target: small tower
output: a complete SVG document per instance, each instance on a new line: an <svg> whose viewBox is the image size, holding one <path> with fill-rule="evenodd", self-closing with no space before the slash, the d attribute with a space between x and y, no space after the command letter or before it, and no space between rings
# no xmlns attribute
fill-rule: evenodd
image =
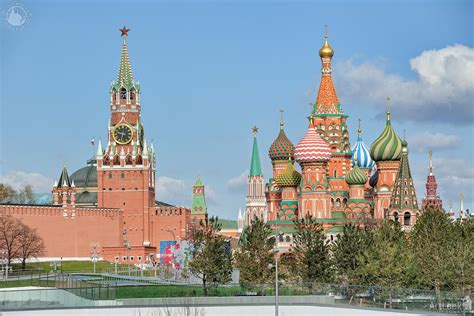
<svg viewBox="0 0 474 316"><path fill-rule="evenodd" d="M64 165L59 177L58 181L55 182L52 189L53 199L53 204L56 205L63 204L61 205L66 206L70 201L70 197L72 189L71 182L66 166Z"/></svg>
<svg viewBox="0 0 474 316"><path fill-rule="evenodd" d="M245 224L249 225L254 218L259 218L265 222L267 221L266 212L266 208L265 189L263 173L262 173L257 140L258 129L255 125L252 129L254 135L250 171L248 178L245 218Z"/></svg>
<svg viewBox="0 0 474 316"><path fill-rule="evenodd" d="M427 178L425 188L426 186L426 194L422 201L422 210L427 208L431 208L436 209L442 211L442 201L437 192L437 185L436 178L433 171L432 153L431 149L428 154L429 158L429 166L428 168L429 172Z"/></svg>
<svg viewBox="0 0 474 316"><path fill-rule="evenodd" d="M192 223L196 223L199 224L199 222L207 217L207 207L205 197L205 186L203 185L199 176L198 175L193 188L192 204L191 211L191 219Z"/></svg>
<svg viewBox="0 0 474 316"><path fill-rule="evenodd" d="M282 221L292 221L298 219L298 194L297 189L300 184L301 180L301 175L294 167L293 163L291 159L287 160L287 165L284 171L277 176L276 181L282 192L281 196L282 196L278 213L277 220Z"/></svg>
<svg viewBox="0 0 474 316"><path fill-rule="evenodd" d="M371 217L371 207L369 202L365 198L365 187L368 181L368 177L366 173L362 169L358 167L358 155L354 155L354 168L346 175L345 180L349 187L350 197L344 210L345 218L358 222L362 226L366 226L368 222Z"/></svg>
<svg viewBox="0 0 474 316"><path fill-rule="evenodd" d="M450 199L449 204L449 209L448 213L449 217L453 223L456 220L455 215L455 213L452 207L452 202Z"/></svg>
<svg viewBox="0 0 474 316"><path fill-rule="evenodd" d="M377 172L374 181L371 177L370 183L374 185L374 218L378 220L384 219L388 213L393 186L399 169L400 159L402 155L402 141L395 132L391 125L390 102L390 98L387 97L387 101L386 124L384 129L377 139L372 144L370 148L370 154L372 158L376 163Z"/></svg>
<svg viewBox="0 0 474 316"><path fill-rule="evenodd" d="M283 110L280 110L281 114L280 125L280 130L278 136L269 148L269 156L272 162L273 172L272 179L271 177L266 187L265 193L267 202L267 211L268 209L267 219L272 221L278 218L277 214L280 208L282 189L278 185L276 180L279 175L284 172L287 167L288 160L292 160L294 157L294 146L290 140L287 137L284 131Z"/></svg>
<svg viewBox="0 0 474 316"><path fill-rule="evenodd" d="M389 218L400 222L406 229L410 229L416 222L416 218L418 211L418 206L414 184L410 169L408 155L408 145L405 139L402 142L402 154L397 176L392 190L392 194L390 199L389 214L388 212Z"/></svg>
<svg viewBox="0 0 474 316"><path fill-rule="evenodd" d="M328 191L328 176L327 172L328 166L328 162L331 157L331 150L327 143L319 136L314 127L312 114L309 116L310 123L305 135L299 142L295 149L295 160L300 164L302 171L302 178L300 186L300 193L299 218L303 218L308 214L317 219L326 219L331 218L330 201L330 197Z"/></svg>

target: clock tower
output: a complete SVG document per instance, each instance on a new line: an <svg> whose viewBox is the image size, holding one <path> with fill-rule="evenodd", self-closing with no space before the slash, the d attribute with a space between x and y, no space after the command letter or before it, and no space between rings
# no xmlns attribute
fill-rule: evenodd
<svg viewBox="0 0 474 316"><path fill-rule="evenodd" d="M123 242L133 247L147 247L151 245L150 220L150 214L155 205L155 153L152 145L147 147L144 129L141 119L140 86L133 78L126 42L129 30L124 27L120 29L123 40L121 57L117 80L110 85L110 110L111 114L108 125L108 140L104 149L100 141L98 146L97 159L98 208L117 208L123 210Z"/></svg>

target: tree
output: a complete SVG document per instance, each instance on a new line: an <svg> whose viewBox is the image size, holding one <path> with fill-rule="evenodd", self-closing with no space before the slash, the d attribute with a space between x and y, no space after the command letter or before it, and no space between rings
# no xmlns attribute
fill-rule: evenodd
<svg viewBox="0 0 474 316"><path fill-rule="evenodd" d="M239 242L239 247L235 255L237 269L238 267L240 271L240 282L243 287L251 288L254 285L262 285L271 281L273 273L268 267L273 261L274 256L272 251L275 243L274 238L271 238L273 234L270 226L257 218L251 222L251 225L245 227L241 235Z"/></svg>
<svg viewBox="0 0 474 316"><path fill-rule="evenodd" d="M407 278L408 256L409 249L404 235L398 222L387 220L373 230L372 241L369 247L365 250L361 256L362 263L360 271L361 277L365 284L377 284L388 289L388 292L391 308L394 289L401 286L405 283Z"/></svg>
<svg viewBox="0 0 474 316"><path fill-rule="evenodd" d="M292 250L294 257L295 264L293 267L293 271L300 281L307 285L308 289L312 290L314 282L326 282L330 279L331 273L331 265L329 251L329 244L326 238L322 225L313 220L309 214L303 219L295 221L294 246Z"/></svg>
<svg viewBox="0 0 474 316"><path fill-rule="evenodd" d="M32 186L28 184L21 189L20 189L16 195L15 203L26 204L31 204L35 203L35 198Z"/></svg>
<svg viewBox="0 0 474 316"><path fill-rule="evenodd" d="M453 274L453 280L455 280L454 286L463 293L470 293L471 289L474 284L474 266L472 263L474 256L474 220L466 220L468 221L458 222L453 225L452 244L454 245L450 248L449 261L450 265L448 268Z"/></svg>
<svg viewBox="0 0 474 316"><path fill-rule="evenodd" d="M332 245L332 257L333 263L336 273L337 280L342 283L347 284L356 285L361 283L361 267L363 263L362 255L369 245L371 240L371 235L370 231L365 230L351 224L345 224L343 227L343 232Z"/></svg>
<svg viewBox="0 0 474 316"><path fill-rule="evenodd" d="M450 265L452 253L449 249L453 246L452 242L453 238L453 229L448 215L443 212L431 208L427 208L418 219L413 229L412 241L411 239L414 256L414 261L423 283L430 286L435 290L438 297L440 296L440 290L452 281L452 271L450 271Z"/></svg>
<svg viewBox="0 0 474 316"><path fill-rule="evenodd" d="M0 183L0 203L14 203L17 192L9 185L7 184Z"/></svg>
<svg viewBox="0 0 474 316"><path fill-rule="evenodd" d="M35 203L35 198L32 186L28 184L24 186L18 191L13 188L9 185L0 183L0 203L4 203L9 204L13 203L26 204L31 204Z"/></svg>
<svg viewBox="0 0 474 316"><path fill-rule="evenodd" d="M201 220L199 227L191 230L191 241L193 245L192 256L190 263L190 270L194 275L202 280L204 294L208 296L208 287L209 283L216 287L220 284L226 283L231 280L232 268L232 257L229 245L222 235L218 235L221 229L217 216Z"/></svg>
<svg viewBox="0 0 474 316"><path fill-rule="evenodd" d="M44 243L41 237L37 233L36 229L33 229L26 225L22 223L20 223L21 232L18 238L18 257L21 261L22 265L22 269L26 269L26 260L30 258L35 258L44 255L45 251Z"/></svg>
<svg viewBox="0 0 474 316"><path fill-rule="evenodd" d="M2 214L0 218L0 248L5 252L3 255L9 265L14 258L18 258L19 254L19 245L18 241L22 233L21 221L10 216Z"/></svg>

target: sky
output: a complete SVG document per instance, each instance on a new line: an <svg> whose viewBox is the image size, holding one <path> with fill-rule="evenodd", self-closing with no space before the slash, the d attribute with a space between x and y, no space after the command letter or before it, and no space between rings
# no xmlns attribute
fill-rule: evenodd
<svg viewBox="0 0 474 316"><path fill-rule="evenodd" d="M271 162L267 155L269 147L278 134L280 109L284 109L285 131L295 146L308 127L309 103L315 101L321 75L321 63L318 53L324 38L324 24L328 25L329 42L335 52L333 59L333 77L338 95L348 119L351 143L357 139L357 121L361 118L364 141L369 147L385 126L385 98L391 96L392 124L400 137L405 133L410 152L410 164L419 202L424 195L428 163L427 151L431 148L439 192L446 208L450 199L455 210L459 209L459 194L465 194L465 208L474 208L474 85L473 2L452 0L440 1L224 1L7 1L1 0L2 20L0 26L0 135L0 181L18 187L30 182L37 192L48 194L64 163L71 173L83 166L96 150L90 145L90 138L106 139L109 114L109 86L117 75L122 43L118 29L125 25L131 29L127 41L134 77L141 85L142 116L148 140L153 140L157 154L157 196L159 200L178 205L190 206L192 185L199 174L206 187L209 214L236 220L239 207L244 207L253 136L250 129L254 125L259 127L258 141L264 176L271 177ZM29 15L23 25L15 27L4 17L13 3L19 3Z"/></svg>

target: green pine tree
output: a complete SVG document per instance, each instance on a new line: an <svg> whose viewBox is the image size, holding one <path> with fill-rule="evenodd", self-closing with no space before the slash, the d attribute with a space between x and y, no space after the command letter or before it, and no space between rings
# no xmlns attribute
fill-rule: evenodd
<svg viewBox="0 0 474 316"><path fill-rule="evenodd" d="M333 263L336 273L336 280L341 283L345 284L356 285L362 283L361 276L361 267L363 263L362 255L369 245L371 240L371 232L350 224L345 224L342 233L332 245L332 257Z"/></svg>
<svg viewBox="0 0 474 316"><path fill-rule="evenodd" d="M404 285L408 276L408 266L409 264L408 257L409 248L406 239L399 223L389 220L383 222L382 225L375 228L372 233L372 241L369 246L360 257L362 261L360 272L360 276L364 283L370 285L379 285L385 288L389 298L390 308L392 305L392 300L395 289Z"/></svg>
<svg viewBox="0 0 474 316"><path fill-rule="evenodd" d="M268 266L274 262L274 256L272 251L275 243L273 236L273 233L270 226L257 218L258 219L253 220L250 225L244 228L239 241L239 246L235 254L236 264L237 267L240 271L240 282L243 287L247 288L251 288L255 286L259 286L271 282L273 273Z"/></svg>
<svg viewBox="0 0 474 316"><path fill-rule="evenodd" d="M452 243L453 245L450 249L449 263L450 263L449 271L453 273L452 278L455 282L453 285L455 288L463 293L470 293L474 284L474 266L473 262L474 258L474 220L467 220L469 221L458 222L453 225Z"/></svg>
<svg viewBox="0 0 474 316"><path fill-rule="evenodd" d="M329 244L326 238L322 225L313 220L309 214L303 219L295 221L296 232L294 234L294 246L291 251L294 259L294 264L292 268L293 272L302 283L311 291L314 287L314 282L327 282L331 276L331 266L329 250Z"/></svg>
<svg viewBox="0 0 474 316"><path fill-rule="evenodd" d="M201 221L199 227L192 230L190 239L193 245L192 258L190 262L190 270L194 275L202 280L204 295L208 296L208 287L213 285L216 289L219 284L227 283L231 280L232 268L232 257L228 243L220 233L221 229L221 224L219 224L217 217L211 217Z"/></svg>

